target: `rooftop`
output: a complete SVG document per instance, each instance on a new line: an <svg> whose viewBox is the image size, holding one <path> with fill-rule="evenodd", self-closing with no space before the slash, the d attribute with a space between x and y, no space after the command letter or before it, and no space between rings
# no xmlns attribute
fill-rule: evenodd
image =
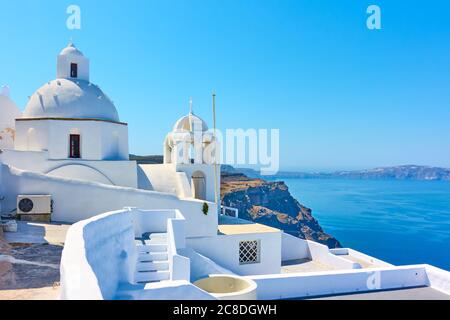
<svg viewBox="0 0 450 320"><path fill-rule="evenodd" d="M244 234L257 233L268 233L281 232L281 230L275 228L260 224L245 220L237 218L226 216L220 216L219 219L218 233L224 235Z"/></svg>
<svg viewBox="0 0 450 320"><path fill-rule="evenodd" d="M327 271L336 270L336 268L329 264L325 264L320 262L316 260L312 260L308 258L300 259L284 261L282 262L281 273L291 273L310 272Z"/></svg>

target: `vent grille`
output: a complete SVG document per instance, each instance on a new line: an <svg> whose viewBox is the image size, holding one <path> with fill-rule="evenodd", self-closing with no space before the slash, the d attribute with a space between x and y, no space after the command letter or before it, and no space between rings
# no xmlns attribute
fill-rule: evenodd
<svg viewBox="0 0 450 320"><path fill-rule="evenodd" d="M258 240L253 240L251 241L240 241L239 244L239 262L241 265L246 264L252 264L259 263L260 261L260 241Z"/></svg>

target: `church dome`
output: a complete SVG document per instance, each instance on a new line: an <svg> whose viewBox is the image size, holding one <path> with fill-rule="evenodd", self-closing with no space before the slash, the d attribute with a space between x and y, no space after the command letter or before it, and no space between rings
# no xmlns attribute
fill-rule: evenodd
<svg viewBox="0 0 450 320"><path fill-rule="evenodd" d="M49 82L37 90L30 98L23 115L24 118L63 118L86 119L93 119L119 122L119 117L116 109L113 103L103 92L99 87L85 80L77 79L65 79L61 78Z"/></svg>
<svg viewBox="0 0 450 320"><path fill-rule="evenodd" d="M208 131L208 127L205 121L200 118L192 113L187 114L189 115L184 116L177 121L174 126L173 129L174 132L181 131L194 131L194 129L198 127L199 129L201 126L201 131L206 132L204 131Z"/></svg>
<svg viewBox="0 0 450 320"><path fill-rule="evenodd" d="M59 53L61 54L59 55L63 55L63 56L67 55L84 56L82 52L76 48L74 44L72 43L71 43Z"/></svg>

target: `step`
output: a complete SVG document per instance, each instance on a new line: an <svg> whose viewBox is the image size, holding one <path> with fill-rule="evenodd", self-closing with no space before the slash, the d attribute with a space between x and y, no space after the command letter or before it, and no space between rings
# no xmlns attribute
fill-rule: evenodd
<svg viewBox="0 0 450 320"><path fill-rule="evenodd" d="M169 262L167 261L155 261L151 262L139 262L136 266L136 271L140 272L151 271L160 271L169 270Z"/></svg>
<svg viewBox="0 0 450 320"><path fill-rule="evenodd" d="M135 275L135 282L138 283L144 283L160 281L165 280L169 280L170 276L170 275L169 271L163 271L143 272L136 272Z"/></svg>
<svg viewBox="0 0 450 320"><path fill-rule="evenodd" d="M137 247L138 251L142 253L147 252L166 252L167 250L167 245L165 244L157 244L149 243L151 244L141 245L137 245Z"/></svg>
<svg viewBox="0 0 450 320"><path fill-rule="evenodd" d="M146 251L148 252L166 252L167 250L167 244L155 244L149 243L151 244L147 244L146 243L145 248L150 251Z"/></svg>
<svg viewBox="0 0 450 320"><path fill-rule="evenodd" d="M167 252L145 252L139 254L138 259L139 262L145 262L162 261L166 261L168 260L168 256Z"/></svg>
<svg viewBox="0 0 450 320"><path fill-rule="evenodd" d="M156 239L162 239L167 240L167 233L151 233L149 237L151 240Z"/></svg>
<svg viewBox="0 0 450 320"><path fill-rule="evenodd" d="M135 245L138 246L143 245L145 244L143 239L137 238L135 240Z"/></svg>
<svg viewBox="0 0 450 320"><path fill-rule="evenodd" d="M151 238L153 239L148 239L144 240L144 244L167 244L167 239L165 238Z"/></svg>
<svg viewBox="0 0 450 320"><path fill-rule="evenodd" d="M142 234L142 239L157 239L155 238L163 239L167 239L167 233L161 233L155 232L153 233L147 232Z"/></svg>

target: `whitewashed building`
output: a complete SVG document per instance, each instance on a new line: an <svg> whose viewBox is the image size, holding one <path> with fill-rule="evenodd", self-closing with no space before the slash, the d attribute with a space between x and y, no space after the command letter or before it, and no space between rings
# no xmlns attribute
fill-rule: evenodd
<svg viewBox="0 0 450 320"><path fill-rule="evenodd" d="M120 122L118 113L113 103L99 87L89 81L89 60L72 43L57 56L57 78L46 83L31 95L23 113L20 117L16 116L14 129L15 135L13 148L5 150L2 156L4 163L10 163L20 169L39 172L52 176L80 179L108 184L137 187L136 163L128 161L128 128L126 123Z"/></svg>
<svg viewBox="0 0 450 320"><path fill-rule="evenodd" d="M74 223L68 231L61 261L61 299L273 299L317 297L364 292L390 294L391 290L400 288L406 293L419 288L420 295L447 298L450 294L450 273L428 265L396 266L348 248L330 250L323 245L293 237L277 229L237 218L237 212L232 208L222 208L219 202L220 166L217 162L219 145L206 123L191 110L188 114L177 121L163 142L164 164L139 165L128 157L128 125L121 122L115 105L98 86L90 82L89 60L73 44L69 44L57 57L57 78L46 83L32 95L22 115L10 100L6 88L0 96L1 130L15 133L6 144L1 145L0 162L0 188L1 210L6 213L16 209L18 196L48 195L53 201L51 217L53 221Z"/></svg>

